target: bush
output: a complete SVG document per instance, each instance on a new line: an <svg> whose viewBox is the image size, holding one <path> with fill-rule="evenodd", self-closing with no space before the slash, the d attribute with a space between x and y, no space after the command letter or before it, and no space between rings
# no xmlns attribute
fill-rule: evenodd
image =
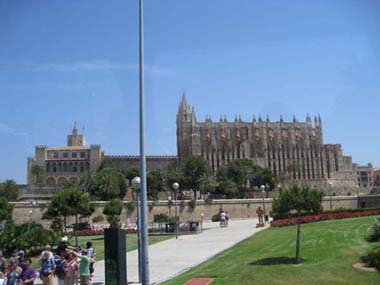
<svg viewBox="0 0 380 285"><path fill-rule="evenodd" d="M374 249L365 256L361 257L362 262L367 264L369 267L373 267L379 270L380 270L380 250L379 248L375 248L377 249Z"/></svg>
<svg viewBox="0 0 380 285"><path fill-rule="evenodd" d="M366 238L367 241L369 242L373 242L380 241L380 219L378 218L376 218L374 223L369 229L368 234Z"/></svg>
<svg viewBox="0 0 380 285"><path fill-rule="evenodd" d="M58 240L60 233L55 233L52 231L44 228L41 224L34 222L29 222L18 225L11 223L7 223L4 228L0 233L0 243L2 247L2 251L7 255L16 250L21 248L26 251L26 254L32 256L40 253L44 248L46 244L50 244L54 243Z"/></svg>
<svg viewBox="0 0 380 285"><path fill-rule="evenodd" d="M352 208L348 209L344 208L338 208L336 209L327 211L323 211L323 214L330 214L346 212L347 213L356 213L372 211L379 211L380 214L380 208ZM289 213L281 214L272 212L272 216L274 220L282 219L287 218L293 218L297 217L297 213ZM305 213L301 213L301 216L308 216L311 214Z"/></svg>
<svg viewBox="0 0 380 285"><path fill-rule="evenodd" d="M212 222L219 222L220 220L220 214L216 214L212 216Z"/></svg>
<svg viewBox="0 0 380 285"><path fill-rule="evenodd" d="M95 223L99 223L104 221L105 219L106 218L102 215L98 215L94 217L93 216L92 222Z"/></svg>
<svg viewBox="0 0 380 285"><path fill-rule="evenodd" d="M331 211L318 214L314 215L301 215L300 220L301 224L305 223L316 222L326 220L342 219L347 218L352 218L365 216L378 215L380 214L380 210L371 210L357 211L341 210L341 212L335 212ZM297 223L297 217L289 217L291 218L285 218L275 220L270 224L275 227L279 227L293 225Z"/></svg>
<svg viewBox="0 0 380 285"><path fill-rule="evenodd" d="M158 214L154 215L154 219L153 222L156 223L175 222L173 221L175 221L175 217L173 216L169 216L165 214L161 213L163 214Z"/></svg>
<svg viewBox="0 0 380 285"><path fill-rule="evenodd" d="M118 228L120 225L120 213L121 215L123 205L121 200L119 199L114 199L107 202L103 210L103 214L105 214L108 222L110 224L110 228Z"/></svg>

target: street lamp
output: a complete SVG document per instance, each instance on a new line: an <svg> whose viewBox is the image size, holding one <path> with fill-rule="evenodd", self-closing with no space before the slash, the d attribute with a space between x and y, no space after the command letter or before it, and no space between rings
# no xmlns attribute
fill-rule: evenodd
<svg viewBox="0 0 380 285"><path fill-rule="evenodd" d="M168 199L169 212L169 216L171 216L171 212L172 198L173 197L169 196Z"/></svg>
<svg viewBox="0 0 380 285"><path fill-rule="evenodd" d="M31 213L32 211L31 215L31 219L33 219L33 222L35 220L34 209L36 205L36 201L32 201L32 209Z"/></svg>
<svg viewBox="0 0 380 285"><path fill-rule="evenodd" d="M136 194L136 218L137 230L138 250L138 273L139 283L141 283L142 266L141 257L141 245L142 247L141 238L141 233L140 228L141 230L141 224L139 198L140 193L139 195L140 184L141 182L140 177L137 176L132 179L132 186Z"/></svg>
<svg viewBox="0 0 380 285"><path fill-rule="evenodd" d="M264 221L265 219L266 212L265 205L265 200L264 200L266 193L265 189L266 187L265 185L261 185L260 188L262 196L262 200L264 215Z"/></svg>
<svg viewBox="0 0 380 285"><path fill-rule="evenodd" d="M327 183L329 184L329 188L330 200L330 212L332 209L332 189L333 183L331 182Z"/></svg>
<svg viewBox="0 0 380 285"><path fill-rule="evenodd" d="M356 185L357 197L357 208L359 208L359 190L360 186L358 185Z"/></svg>
<svg viewBox="0 0 380 285"><path fill-rule="evenodd" d="M176 182L174 182L172 186L173 190L174 190L175 206L175 227L176 239L178 239L178 226L177 209L177 191L179 187L179 184Z"/></svg>
<svg viewBox="0 0 380 285"><path fill-rule="evenodd" d="M31 210L29 211L30 217L30 222L32 222L32 217L33 211Z"/></svg>

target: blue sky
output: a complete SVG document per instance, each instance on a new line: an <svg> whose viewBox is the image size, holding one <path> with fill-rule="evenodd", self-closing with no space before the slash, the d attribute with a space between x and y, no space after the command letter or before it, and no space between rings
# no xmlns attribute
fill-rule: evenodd
<svg viewBox="0 0 380 285"><path fill-rule="evenodd" d="M253 114L269 115L272 120L278 120L281 114L289 121L294 114L303 121L308 112L312 115L322 114L325 143L342 143L345 154L351 154L355 162L380 164L378 153L380 142L379 122L380 88L380 1L312 1L194 0L190 1L170 0L145 0L145 29L147 154L176 154L175 118L182 90L186 90L189 102L195 107L197 119L202 122L208 113L215 121L224 113L231 121L238 112L246 120L252 120ZM54 0L37 1L0 0L0 95L2 106L0 114L0 181L9 178L23 184L26 179L26 157L34 155L34 145L43 144L54 146L64 145L75 120L82 127L89 143L100 143L108 154L138 154L138 1Z"/></svg>

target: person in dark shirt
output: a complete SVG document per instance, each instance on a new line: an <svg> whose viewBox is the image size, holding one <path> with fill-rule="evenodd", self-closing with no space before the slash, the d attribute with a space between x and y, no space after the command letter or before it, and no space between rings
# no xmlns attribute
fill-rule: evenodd
<svg viewBox="0 0 380 285"><path fill-rule="evenodd" d="M36 278L36 274L35 271L31 265L32 262L30 258L26 258L24 263L25 267L25 269L22 274L21 276L21 280L20 284L23 285L33 285Z"/></svg>
<svg viewBox="0 0 380 285"><path fill-rule="evenodd" d="M26 258L25 253L23 250L19 250L18 253L17 260L18 258L18 266L22 268L22 272L24 272L26 268L25 267L25 262Z"/></svg>

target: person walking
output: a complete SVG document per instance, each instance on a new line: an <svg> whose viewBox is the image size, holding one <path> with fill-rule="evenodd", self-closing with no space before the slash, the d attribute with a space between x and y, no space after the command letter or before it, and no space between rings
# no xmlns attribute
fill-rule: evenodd
<svg viewBox="0 0 380 285"><path fill-rule="evenodd" d="M18 263L16 258L11 258L13 259L10 259L8 268L6 272L7 280L7 285L19 285L19 283L21 276L22 268L18 266Z"/></svg>
<svg viewBox="0 0 380 285"><path fill-rule="evenodd" d="M90 275L93 276L94 270L94 265L96 253L93 248L93 243L90 241L88 241L86 245L87 255L88 256L93 259L93 262L90 262L89 271L90 269Z"/></svg>
<svg viewBox="0 0 380 285"><path fill-rule="evenodd" d="M26 258L25 261L25 269L22 273L21 276L21 280L20 284L25 285L34 285L34 280L35 282L36 276L35 269L31 266L32 262L30 258Z"/></svg>
<svg viewBox="0 0 380 285"><path fill-rule="evenodd" d="M56 267L54 260L55 259L50 258L50 253L47 251L45 251L42 259L40 265L40 275L42 278L42 284L45 285L53 285L53 274Z"/></svg>
<svg viewBox="0 0 380 285"><path fill-rule="evenodd" d="M226 223L226 213L222 210L220 213L220 225L221 227L225 227Z"/></svg>

